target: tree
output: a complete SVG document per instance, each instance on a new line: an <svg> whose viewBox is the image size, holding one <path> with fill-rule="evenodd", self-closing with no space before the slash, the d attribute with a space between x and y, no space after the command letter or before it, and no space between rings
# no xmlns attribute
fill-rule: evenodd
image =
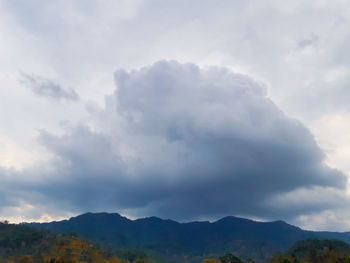
<svg viewBox="0 0 350 263"><path fill-rule="evenodd" d="M308 259L308 261L312 263L316 263L317 259L317 253L315 249L313 248L312 247L309 251L307 259Z"/></svg>
<svg viewBox="0 0 350 263"><path fill-rule="evenodd" d="M202 263L219 263L218 260L211 258L207 259L203 259Z"/></svg>
<svg viewBox="0 0 350 263"><path fill-rule="evenodd" d="M221 257L220 258L220 262L223 263L243 263L239 258L230 253L227 253L225 256Z"/></svg>
<svg viewBox="0 0 350 263"><path fill-rule="evenodd" d="M31 255L25 255L23 256L22 256L19 262L22 263L33 263L33 259Z"/></svg>

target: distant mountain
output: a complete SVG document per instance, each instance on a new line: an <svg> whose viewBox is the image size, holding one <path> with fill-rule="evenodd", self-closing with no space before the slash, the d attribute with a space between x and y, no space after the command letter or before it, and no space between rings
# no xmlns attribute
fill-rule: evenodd
<svg viewBox="0 0 350 263"><path fill-rule="evenodd" d="M327 239L336 238L350 243L350 232L341 233L335 232L323 232L307 231L282 221L266 222L260 222L231 216L223 218L215 222L199 222L181 223L171 220L165 220L155 217L144 218L135 220L131 220L116 213L87 213L67 220L48 223L30 223L26 225L39 229L48 230L58 233L67 233L74 232L88 240L101 242L115 248L135 249L153 251L164 257L184 262L189 258L195 258L216 257L223 255L228 252L232 253L242 258L252 258L259 262L265 261L276 252L285 250L291 246L297 241L309 238L320 238Z"/></svg>

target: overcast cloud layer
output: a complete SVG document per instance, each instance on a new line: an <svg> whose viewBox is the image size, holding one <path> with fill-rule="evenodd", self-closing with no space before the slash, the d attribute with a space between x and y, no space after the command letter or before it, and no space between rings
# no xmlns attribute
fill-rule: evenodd
<svg viewBox="0 0 350 263"><path fill-rule="evenodd" d="M278 1L214 0L173 1L169 0L105 0L58 1L28 0L0 0L0 93L0 217L15 221L56 219L88 211L116 211L132 216L156 215L181 219L211 219L230 214L266 219L282 219L312 229L350 230L347 181L350 170L349 103L350 68L348 47L350 42L350 7L347 0Z"/></svg>

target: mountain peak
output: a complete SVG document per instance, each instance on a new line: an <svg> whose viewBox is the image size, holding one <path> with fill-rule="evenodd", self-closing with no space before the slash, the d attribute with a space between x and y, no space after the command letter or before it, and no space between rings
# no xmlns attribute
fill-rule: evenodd
<svg viewBox="0 0 350 263"><path fill-rule="evenodd" d="M216 223L239 223L237 222L246 223L257 223L257 221L252 221L254 220L239 217L233 216L228 216L224 217L212 223L218 224Z"/></svg>
<svg viewBox="0 0 350 263"><path fill-rule="evenodd" d="M129 219L117 213L98 212L98 213L87 212L87 213L82 214L75 217L70 218L69 221L81 221L79 220L87 221L85 220L92 221L97 221L101 220L103 221L105 220L120 221L120 220L127 221L125 220L129 221Z"/></svg>

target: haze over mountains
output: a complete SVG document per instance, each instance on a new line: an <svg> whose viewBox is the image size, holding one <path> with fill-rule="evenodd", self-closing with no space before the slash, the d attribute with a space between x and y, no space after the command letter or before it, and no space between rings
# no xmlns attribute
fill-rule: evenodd
<svg viewBox="0 0 350 263"><path fill-rule="evenodd" d="M169 219L165 220L153 217L131 220L116 213L87 213L66 220L48 223L28 223L27 225L40 229L48 230L58 233L69 233L73 232L90 241L98 241L116 248L137 249L151 251L168 258L181 259L191 256L205 257L212 256L218 256L231 252L242 258L252 258L259 262L266 260L276 252L285 250L291 246L297 241L309 238L324 238L331 239L336 238L350 243L350 232L325 232L307 231L282 221L264 222L259 222L232 216L225 217L217 221L211 223L207 221L199 222L180 223Z"/></svg>

